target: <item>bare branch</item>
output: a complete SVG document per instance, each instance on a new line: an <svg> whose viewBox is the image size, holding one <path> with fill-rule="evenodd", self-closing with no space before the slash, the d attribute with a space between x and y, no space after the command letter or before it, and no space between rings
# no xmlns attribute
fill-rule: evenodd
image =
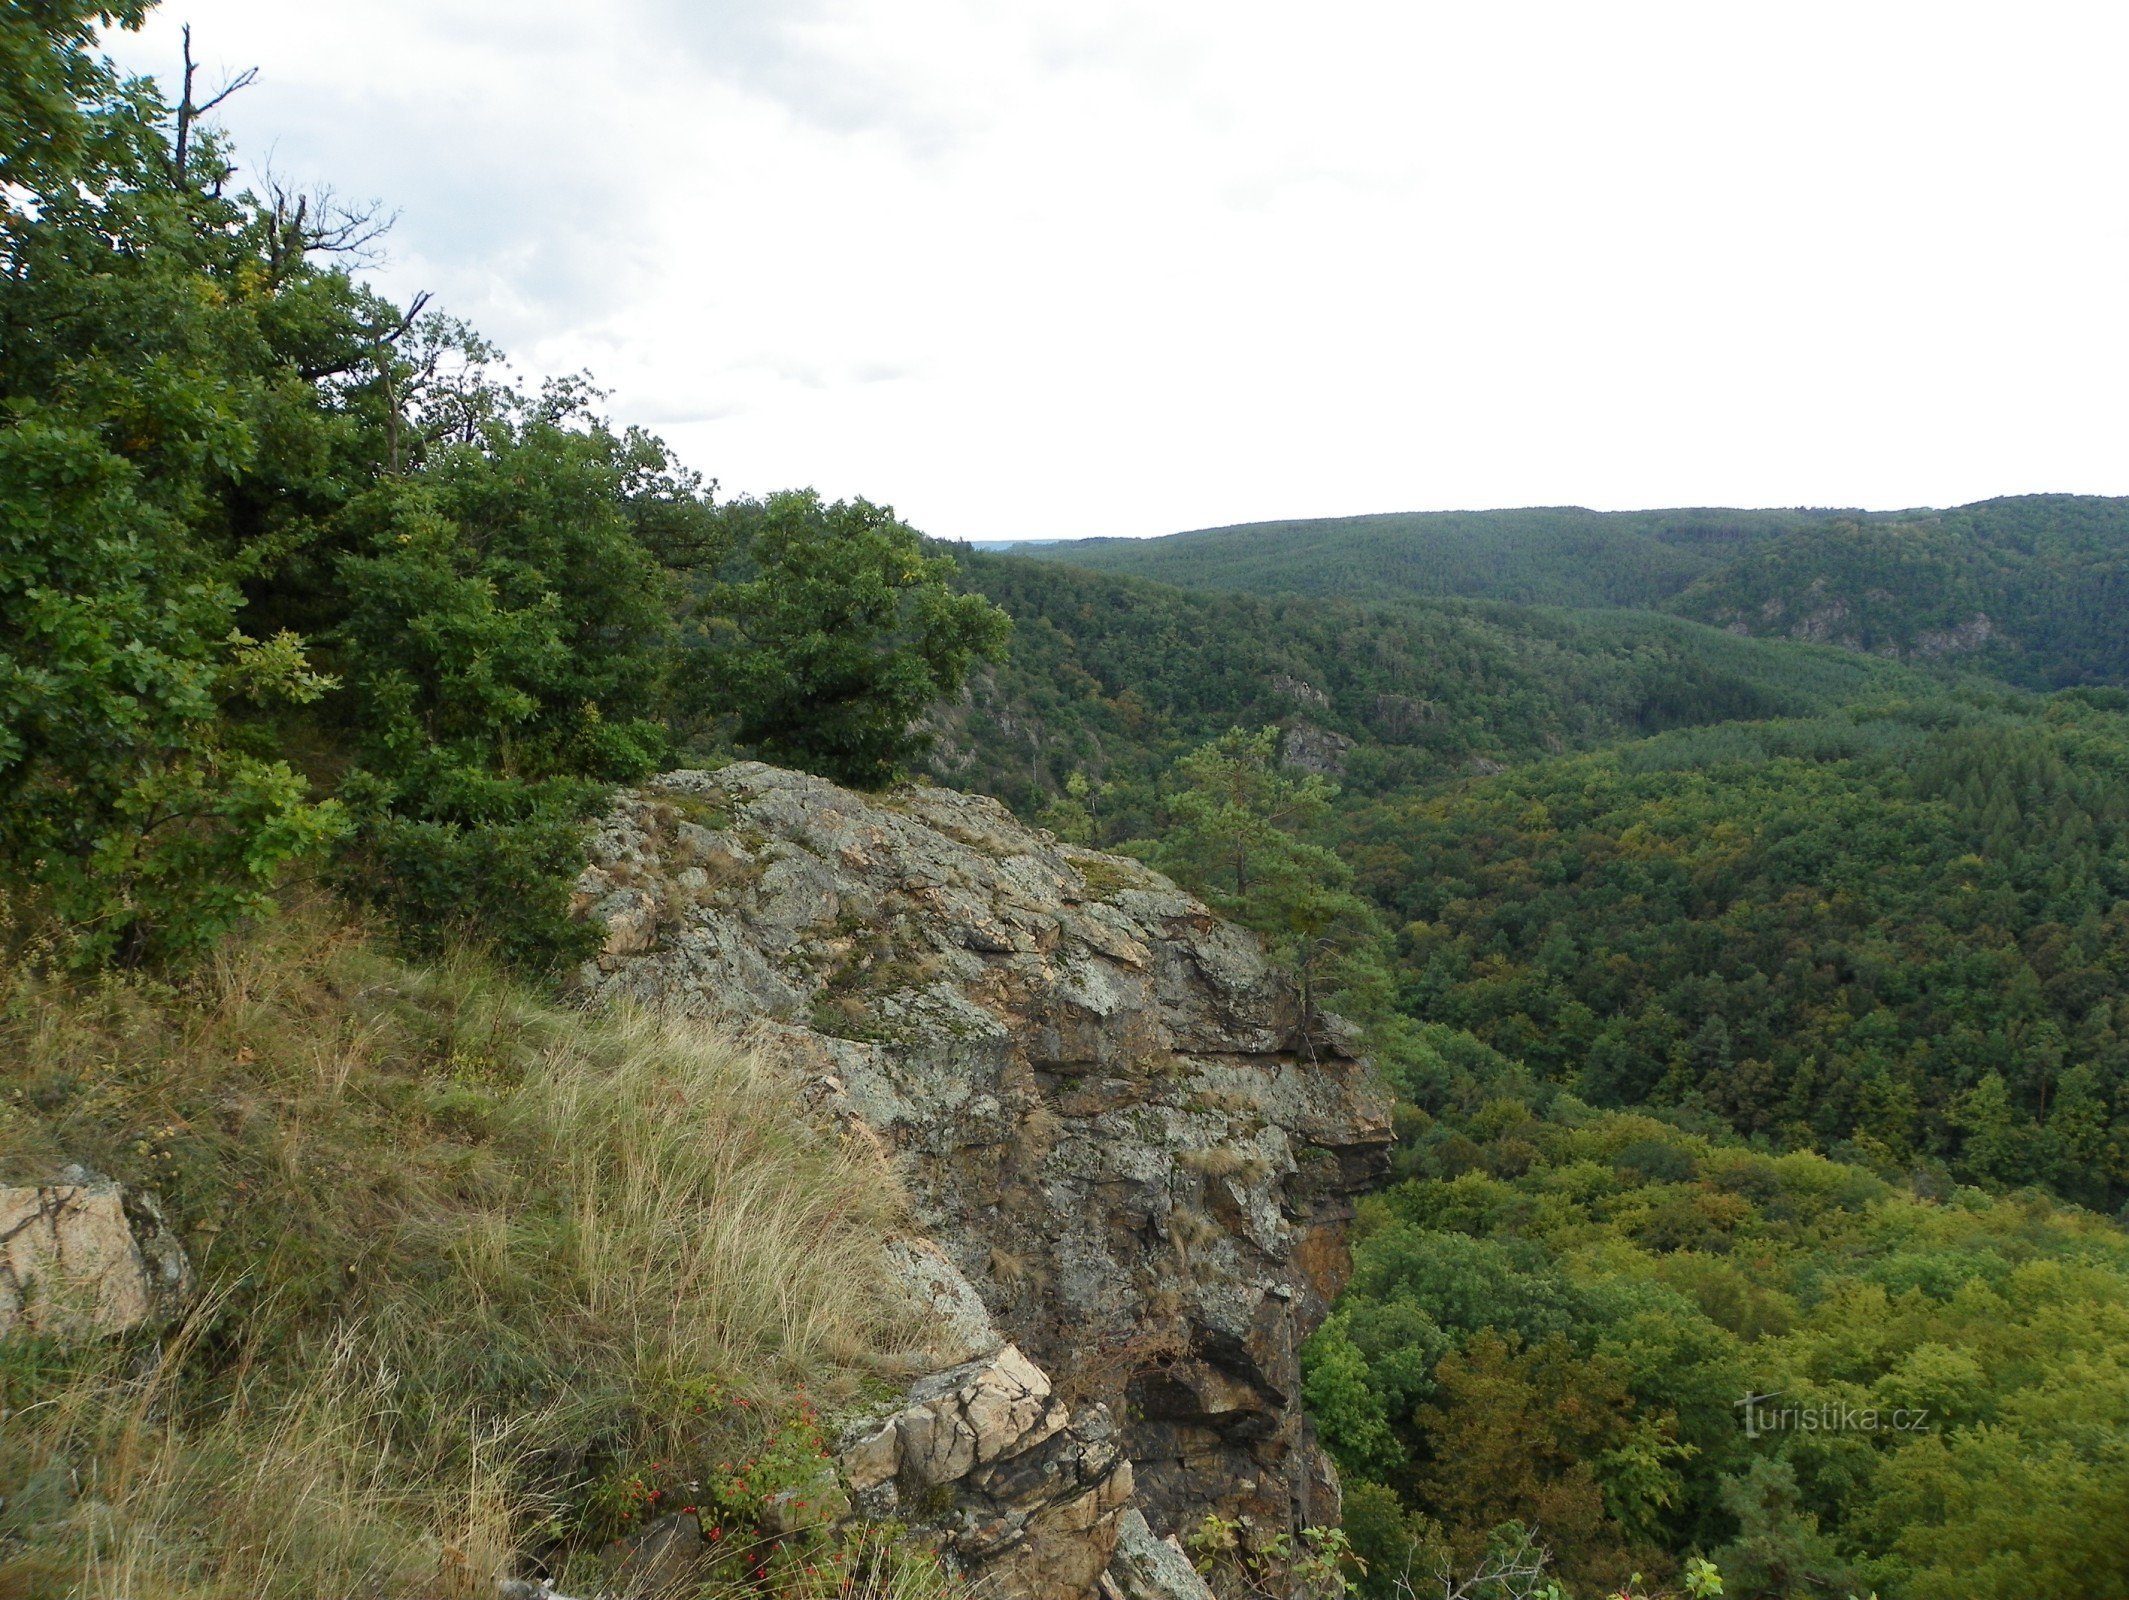
<svg viewBox="0 0 2129 1600"><path fill-rule="evenodd" d="M408 309L395 328L389 332L377 336L377 343L381 345L394 345L408 332L432 297L430 291L420 291L414 297Z"/></svg>
<svg viewBox="0 0 2129 1600"><path fill-rule="evenodd" d="M193 57L191 28L188 22L181 27L183 68L181 96L176 111L176 128L171 170L174 184L181 189L189 185L192 135L199 118L257 80L258 67L248 67L227 82L203 104L194 100L194 88L198 64Z"/></svg>
<svg viewBox="0 0 2129 1600"><path fill-rule="evenodd" d="M1437 1554L1425 1589L1443 1600L1539 1600L1546 1592L1546 1573L1553 1563L1553 1554L1539 1539L1538 1529L1511 1523L1496 1531L1495 1541L1475 1567L1460 1576L1450 1555ZM1421 1600L1420 1590L1414 1580L1414 1566L1421 1552L1416 1541L1407 1548L1403 1571L1390 1579L1390 1587L1397 1600ZM1513 1533L1513 1542L1503 1536Z"/></svg>
<svg viewBox="0 0 2129 1600"><path fill-rule="evenodd" d="M233 95L256 81L259 69L254 66L245 69L214 95L194 108L194 117L200 116L214 109Z"/></svg>
<svg viewBox="0 0 2129 1600"><path fill-rule="evenodd" d="M385 213L378 201L358 203L343 201L328 184L308 192L295 189L270 172L264 174L269 228L267 246L270 270L277 281L313 253L348 257L356 265L373 265L382 254L373 247L397 222L398 212Z"/></svg>

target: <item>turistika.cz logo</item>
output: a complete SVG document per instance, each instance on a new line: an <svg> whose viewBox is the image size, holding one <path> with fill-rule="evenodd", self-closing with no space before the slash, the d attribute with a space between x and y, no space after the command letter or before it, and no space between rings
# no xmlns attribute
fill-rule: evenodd
<svg viewBox="0 0 2129 1600"><path fill-rule="evenodd" d="M1929 1407L1887 1409L1826 1402L1773 1406L1768 1403L1780 1399L1779 1391L1762 1394L1749 1394L1734 1404L1743 1414L1745 1434L1752 1439L1777 1432L1922 1432L1931 1428Z"/></svg>

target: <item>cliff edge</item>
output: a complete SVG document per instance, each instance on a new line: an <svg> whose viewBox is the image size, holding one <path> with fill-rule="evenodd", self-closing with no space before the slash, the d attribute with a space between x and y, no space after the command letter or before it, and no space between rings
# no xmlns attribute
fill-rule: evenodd
<svg viewBox="0 0 2129 1600"><path fill-rule="evenodd" d="M859 1509L937 1525L968 1567L1015 1597L1143 1591L1150 1544L1217 1512L1260 1540L1339 1516L1338 1479L1300 1407L1298 1350L1344 1282L1351 1197L1380 1177L1390 1141L1389 1099L1334 1029L1304 1028L1296 993L1249 936L1140 863L1062 844L986 798L922 786L873 797L751 761L712 772L674 772L621 796L596 833L576 907L606 928L605 951L579 974L588 995L756 1026L786 1052L817 1106L878 1148L909 1190L928 1240L912 1244L907 1275L942 1305L938 1371L918 1382L901 1411L850 1438L843 1469Z"/></svg>

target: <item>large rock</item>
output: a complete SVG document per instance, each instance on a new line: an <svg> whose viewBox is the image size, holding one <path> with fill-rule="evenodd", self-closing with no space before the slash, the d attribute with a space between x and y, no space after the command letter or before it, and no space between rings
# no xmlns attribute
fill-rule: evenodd
<svg viewBox="0 0 2129 1600"><path fill-rule="evenodd" d="M1213 1600L1212 1592L1174 1536L1163 1539L1155 1538L1141 1514L1134 1510L1125 1512L1119 1522L1119 1539L1103 1582L1103 1600Z"/></svg>
<svg viewBox="0 0 2129 1600"><path fill-rule="evenodd" d="M1008 1343L990 1354L919 1380L899 1412L855 1429L845 1441L837 1463L862 1515L908 1521L934 1531L970 1575L997 1592L1031 1600L1072 1600L1091 1591L1110 1560L1134 1480L1105 1407L1098 1404L1075 1412L1057 1399L1048 1376Z"/></svg>
<svg viewBox="0 0 2129 1600"><path fill-rule="evenodd" d="M184 1251L168 1229L153 1197L72 1169L60 1183L29 1186L0 1186L0 1338L16 1331L68 1340L120 1333L166 1318L184 1301L192 1283Z"/></svg>
<svg viewBox="0 0 2129 1600"><path fill-rule="evenodd" d="M745 762L714 773L676 772L623 796L596 833L577 908L606 927L606 951L580 973L589 994L758 1026L804 1073L818 1107L862 1131L899 1169L942 1261L973 1289L965 1294L932 1267L946 1359L991 1360L998 1339L1045 1377L1050 1406L1026 1417L1001 1399L1009 1426L1044 1433L1011 1459L1040 1464L1060 1493L1097 1465L1111 1425L1152 1539L1193 1527L1210 1510L1270 1534L1338 1517L1336 1477L1300 1410L1297 1349L1344 1282L1350 1197L1379 1176L1390 1139L1388 1100L1333 1019L1310 1018L1253 938L1140 864L1058 843L988 799L927 787L867 798L801 774ZM1113 1488L1043 1505L1056 1522L1087 1521L1103 1554L1118 1538ZM1006 1594L1087 1592L1068 1563L1002 1580ZM953 1428L926 1438L921 1459L957 1462L972 1447ZM914 1432L896 1425L894 1477L909 1482ZM1005 1462L970 1467L1005 1480Z"/></svg>

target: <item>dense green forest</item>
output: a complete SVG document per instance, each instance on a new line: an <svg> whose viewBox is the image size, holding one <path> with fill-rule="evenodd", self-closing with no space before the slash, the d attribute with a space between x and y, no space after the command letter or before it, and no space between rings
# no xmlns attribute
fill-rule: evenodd
<svg viewBox="0 0 2129 1600"><path fill-rule="evenodd" d="M2089 497L2036 495L1986 502L1923 518L1876 522L1837 521L1762 544L1684 590L1673 604L1678 613L1757 635L1819 640L1910 660L1955 659L2023 685L2129 684L2129 502Z"/></svg>
<svg viewBox="0 0 2129 1600"><path fill-rule="evenodd" d="M2129 1500L2129 1241L2115 1223L2027 1192L2006 1197L1948 1184L1917 1186L1807 1152L1773 1155L1638 1113L1595 1110L1462 1033L1439 1027L1409 1077L1402 1181L1364 1205L1352 1287L1310 1346L1309 1400L1348 1474L1346 1526L1380 1594L1444 1546L1474 1562L1505 1520L1541 1531L1574 1593L1612 1592L1631 1573L1666 1574L1687 1550L1711 1555L1730 1597L1881 1594L1915 1600L2017 1600L2129 1590L2122 1508Z"/></svg>
<svg viewBox="0 0 2129 1600"><path fill-rule="evenodd" d="M1097 806L1099 843L1129 838L1150 826L1159 775L1182 752L1233 727L1281 722L1305 741L1313 729L1336 736L1333 765L1348 792L1375 794L1628 735L1731 719L1809 715L1873 696L1926 693L1930 681L1900 666L1843 652L1748 640L1668 617L1442 601L1371 607L1347 601L1200 592L975 552L957 554L964 585L999 605L1016 623L1006 660L976 677L962 703L942 711L932 770L957 785L996 794L1035 816L1077 772L1106 800Z"/></svg>
<svg viewBox="0 0 2129 1600"><path fill-rule="evenodd" d="M1820 642L1911 661L1955 663L2037 689L2129 681L2129 501L2088 496L2031 495L1986 501L1943 512L1682 511L1613 514L1554 508L1478 513L1421 513L1254 524L1144 540L1104 539L1026 546L1023 557L1169 582L1192 588L1382 600L1406 596L1463 597L1576 607L1662 609L1750 635Z"/></svg>
<svg viewBox="0 0 2129 1600"><path fill-rule="evenodd" d="M1499 1596L1685 1585L1689 1559L1712 1558L1731 1597L1863 1594L1931 1600L2122 1592L2126 1587L2129 1247L2118 1219L2129 1179L2129 694L2123 693L2123 503L2038 496L1932 514L1683 529L1655 518L1605 534L1550 512L1413 532L1414 518L1285 525L968 559L964 578L1017 618L1013 647L952 715L945 766L1060 827L1141 853L1253 926L1358 1018L1401 1094L1399 1183L1364 1206L1353 1284L1309 1352L1309 1400L1347 1475L1347 1523L1373 1595L1491 1570ZM1572 608L1425 597L1507 586Z"/></svg>
<svg viewBox="0 0 2129 1600"><path fill-rule="evenodd" d="M1690 1560L1712 1559L1730 1596L1877 1595L1927 1600L2119 1592L2129 1573L2118 1513L2128 1499L2129 1243L2115 1214L2129 1188L2129 1053L2118 1025L2129 961L2129 693L1976 689L1875 702L1816 717L1718 723L1367 797L1279 767L1277 731L1225 737L1183 757L1163 785L1151 837L1127 844L1243 920L1362 1022L1400 1097L1397 1183L1363 1207L1352 1285L1308 1351L1310 1405L1347 1474L1347 1525L1373 1594L1491 1569L1500 1595L1540 1595L1539 1569L1577 1595L1688 1581Z"/></svg>
<svg viewBox="0 0 2129 1600"><path fill-rule="evenodd" d="M2073 691L2039 705L1928 700L1820 719L1687 731L1345 812L1346 852L1362 883L1397 918L1408 1008L1459 1027L1599 1106L1676 1105L1781 1147L1835 1149L1900 1170L1923 1162L1971 1183L2034 1184L2111 1211L2129 1192L2129 1010L2129 721L2117 690L2098 706Z"/></svg>
<svg viewBox="0 0 2129 1600"><path fill-rule="evenodd" d="M1527 604L1649 606L1718 571L1737 555L1833 515L1800 511L1683 510L1603 513L1564 507L1493 511L1409 513L1271 522L1194 531L1153 539L1091 539L1022 546L1028 557L1196 587L1373 598L1410 595L1494 599Z"/></svg>

